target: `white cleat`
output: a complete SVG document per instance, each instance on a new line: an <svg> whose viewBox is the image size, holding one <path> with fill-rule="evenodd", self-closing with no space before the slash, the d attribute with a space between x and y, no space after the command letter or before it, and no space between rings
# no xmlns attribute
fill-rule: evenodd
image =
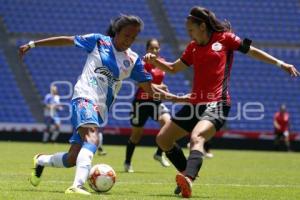
<svg viewBox="0 0 300 200"><path fill-rule="evenodd" d="M159 156L161 155L154 154L153 158L155 158L153 159L159 162L160 162L163 167L169 167L170 165L170 164L166 159L164 156Z"/></svg>
<svg viewBox="0 0 300 200"><path fill-rule="evenodd" d="M133 168L131 164L128 164L124 163L124 171L128 173L134 173L134 172Z"/></svg>
<svg viewBox="0 0 300 200"><path fill-rule="evenodd" d="M208 158L213 158L215 156L211 153L205 153L205 157Z"/></svg>
<svg viewBox="0 0 300 200"><path fill-rule="evenodd" d="M91 195L91 193L87 191L87 189L83 187L76 187L70 186L72 187L67 188L65 192L65 194L72 194L87 195Z"/></svg>

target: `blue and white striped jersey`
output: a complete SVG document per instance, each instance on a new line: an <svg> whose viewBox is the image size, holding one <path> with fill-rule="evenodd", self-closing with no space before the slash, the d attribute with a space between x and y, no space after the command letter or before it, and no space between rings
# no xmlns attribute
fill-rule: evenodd
<svg viewBox="0 0 300 200"><path fill-rule="evenodd" d="M57 109L58 109L57 107L60 103L60 99L59 95L54 95L50 93L48 94L44 97L44 101L43 102L45 106L44 109L44 116L47 117L57 117Z"/></svg>
<svg viewBox="0 0 300 200"><path fill-rule="evenodd" d="M151 81L152 79L151 75L145 71L141 60L137 54L130 49L120 52L114 48L111 37L100 34L86 34L88 35L76 36L74 42L76 46L82 48L88 52L88 56L84 67L82 73L79 77L74 89L73 99L80 98L87 98L97 105L102 119L105 119L107 111L113 102L120 89L122 84L123 79L130 78L138 82L144 82Z"/></svg>

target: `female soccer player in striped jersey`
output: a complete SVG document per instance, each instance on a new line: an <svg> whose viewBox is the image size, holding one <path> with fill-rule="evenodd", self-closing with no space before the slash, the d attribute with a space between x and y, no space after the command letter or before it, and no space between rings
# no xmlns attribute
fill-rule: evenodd
<svg viewBox="0 0 300 200"><path fill-rule="evenodd" d="M100 34L91 34L79 36L68 36L54 37L36 41L32 41L20 47L19 52L21 57L31 49L35 47L48 46L61 46L74 45L87 51L88 55L84 68L74 88L74 94L71 102L72 108L72 124L74 128L74 132L70 140L71 146L68 152L57 153L52 155L37 154L34 158L34 169L30 181L33 186L37 186L40 182L42 173L45 166L54 167L72 167L76 165L76 170L73 185L66 190L65 193L76 193L86 195L91 194L83 188L88 176L94 154L96 152L99 141L98 134L98 128L106 119L108 110L115 98L121 86L122 80L126 78L130 78L138 82L140 86L151 95L158 94L163 98L175 101L185 101L190 98L188 96L179 97L169 93L150 83L152 79L151 75L145 72L143 66L142 62L138 55L129 48L131 46L140 32L143 26L143 22L139 17L130 15L122 15L113 21L108 31L108 36Z"/></svg>
<svg viewBox="0 0 300 200"><path fill-rule="evenodd" d="M148 54L144 56L145 61L158 67L167 72L174 73L180 72L189 66L193 66L194 70L192 97L189 105L184 106L172 119L173 120L162 128L157 136L157 144L165 151L167 156L179 172L176 176L177 187L176 193L181 193L183 197L191 198L192 192L192 183L196 178L201 167L205 141L208 141L223 125L230 109L230 97L228 91L228 82L233 59L233 51L239 51L255 59L277 66L293 76L298 76L300 75L296 68L292 65L284 62L251 45L251 40L248 39L242 40L232 32L229 23L219 21L213 12L203 7L193 7L186 19L186 28L191 38L191 41L186 48L180 59L172 63L160 60L153 54ZM178 146L174 145L175 142L189 133L191 133L190 144L190 152L187 160L182 151Z"/></svg>

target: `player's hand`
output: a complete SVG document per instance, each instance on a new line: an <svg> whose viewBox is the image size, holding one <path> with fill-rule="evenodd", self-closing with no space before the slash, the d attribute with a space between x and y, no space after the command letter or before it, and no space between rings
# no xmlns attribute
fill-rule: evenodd
<svg viewBox="0 0 300 200"><path fill-rule="evenodd" d="M157 58L157 56L156 55L151 53L147 53L143 58L143 59L145 62L150 64L154 64L154 63Z"/></svg>
<svg viewBox="0 0 300 200"><path fill-rule="evenodd" d="M178 96L177 100L175 101L177 102L181 102L185 103L190 102L190 101L192 98L192 94L190 93L182 96Z"/></svg>
<svg viewBox="0 0 300 200"><path fill-rule="evenodd" d="M294 67L296 66L287 63L283 63L281 66L282 69L288 73L293 77L295 77L300 76L300 72Z"/></svg>
<svg viewBox="0 0 300 200"><path fill-rule="evenodd" d="M23 58L26 53L31 49L29 45L27 44L20 46L19 49L19 56L21 60L22 62L23 60Z"/></svg>

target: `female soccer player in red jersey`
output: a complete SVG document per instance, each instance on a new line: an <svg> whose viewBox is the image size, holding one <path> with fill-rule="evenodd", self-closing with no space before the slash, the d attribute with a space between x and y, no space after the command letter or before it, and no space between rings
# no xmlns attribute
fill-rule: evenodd
<svg viewBox="0 0 300 200"><path fill-rule="evenodd" d="M133 108L132 110L130 122L132 126L132 132L127 144L126 149L126 156L124 164L124 168L125 172L134 172L131 163L132 158L135 148L136 144L138 144L142 136L143 132L143 127L150 116L154 120L159 121L160 125L162 126L168 122L171 119L168 108L159 100L155 100L154 98L150 97L148 93L144 91L140 86L137 91L134 99L132 104ZM151 83L158 85L167 90L167 86L163 84L163 80L165 76L165 72L158 68L150 64L146 63L144 66L145 70L152 75L152 79ZM160 42L156 39L149 39L146 44L146 49L147 53L152 53L159 57L160 47ZM154 159L160 162L162 166L168 167L171 165L169 163L162 154L162 149L158 148L154 155Z"/></svg>
<svg viewBox="0 0 300 200"><path fill-rule="evenodd" d="M172 119L172 121L164 126L160 131L157 137L157 144L165 151L168 158L172 162L179 172L176 176L177 188L175 192L181 192L183 197L191 198L192 192L192 183L197 176L202 164L203 150L204 143L214 136L214 135L223 125L230 109L230 98L228 92L228 83L233 57L233 52L237 50L255 59L277 66L293 76L298 76L300 75L296 68L292 65L284 62L251 45L251 40L247 39L242 40L232 32L228 22L222 22L218 20L213 12L203 7L193 7L187 17L186 24L186 28L192 40L186 48L180 59L172 63L159 60L154 54L145 54L145 61L158 67L167 72L176 73L187 68L189 66L193 66L194 70L194 75L192 93L193 97L189 105L185 105ZM190 144L190 152L187 160L181 149L176 146L174 142L188 134L191 133Z"/></svg>
<svg viewBox="0 0 300 200"><path fill-rule="evenodd" d="M275 136L274 141L276 151L277 150L279 150L280 142L282 140L283 140L287 151L291 151L289 136L289 125L290 127L289 121L289 117L290 117L285 104L281 104L279 112L276 112L274 116L274 122L273 120L274 128L274 132Z"/></svg>

